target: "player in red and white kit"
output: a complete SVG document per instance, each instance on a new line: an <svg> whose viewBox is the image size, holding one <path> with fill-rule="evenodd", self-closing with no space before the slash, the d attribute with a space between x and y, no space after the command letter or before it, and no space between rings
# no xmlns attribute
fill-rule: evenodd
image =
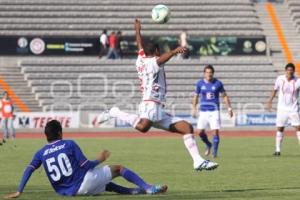
<svg viewBox="0 0 300 200"><path fill-rule="evenodd" d="M300 123L299 108L298 99L300 87L300 80L294 76L295 68L294 64L290 63L285 66L285 75L278 76L275 83L271 96L268 102L268 110L271 111L272 109L272 101L278 92L277 118L276 121L277 130L276 137L276 147L274 155L279 157L281 153L281 145L283 138L283 133L284 129L287 125L287 122L290 122L292 126L296 129L297 133L297 137L300 144Z"/></svg>
<svg viewBox="0 0 300 200"><path fill-rule="evenodd" d="M9 93L5 91L3 95L3 98L1 99L0 106L2 118L3 135L3 139L2 142L5 143L9 138L14 139L15 139L16 135L13 122L14 118L14 113L13 115L14 109L13 103L8 94ZM0 145L2 144L0 141Z"/></svg>
<svg viewBox="0 0 300 200"><path fill-rule="evenodd" d="M166 99L165 99L167 90L165 73L164 68L164 64L171 58L179 53L184 53L187 49L184 47L179 47L160 56L158 45L152 42L143 45L142 38L140 33L141 27L140 21L136 18L135 23L136 38L137 46L139 51L136 63L136 68L138 73L138 77L141 83L142 97L142 101L139 108L139 115L126 113L115 107L112 108L108 111L103 113L99 118L99 124L111 118L117 118L126 122L136 129L142 132L147 132L152 127L158 128L176 133L182 134L183 136L184 143L193 160L193 166L195 170L209 170L217 168L218 164L204 159L200 156L196 142L193 133L193 128L191 124L179 118L173 116L166 112L164 107Z"/></svg>

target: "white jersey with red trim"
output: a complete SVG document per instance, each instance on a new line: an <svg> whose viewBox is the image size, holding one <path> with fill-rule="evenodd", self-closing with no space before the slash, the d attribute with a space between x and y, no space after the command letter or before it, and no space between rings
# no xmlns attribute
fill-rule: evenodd
<svg viewBox="0 0 300 200"><path fill-rule="evenodd" d="M292 80L288 81L285 75L282 75L277 77L274 87L274 90L278 91L278 104L277 111L293 112L297 112L299 111L298 98L300 86L300 79L294 77Z"/></svg>
<svg viewBox="0 0 300 200"><path fill-rule="evenodd" d="M138 73L138 77L140 81L141 93L142 91L143 96L142 100L146 101L149 100L161 103L165 102L165 98L167 90L166 89L166 80L164 68L164 65L160 65L160 67L157 63L157 57L146 57L142 48L139 52L138 57L136 63L136 69Z"/></svg>

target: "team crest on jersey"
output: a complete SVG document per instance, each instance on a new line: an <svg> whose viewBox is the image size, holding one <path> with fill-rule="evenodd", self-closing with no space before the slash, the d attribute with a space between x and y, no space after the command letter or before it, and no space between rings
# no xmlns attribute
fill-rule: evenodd
<svg viewBox="0 0 300 200"><path fill-rule="evenodd" d="M216 90L216 87L214 86L212 86L212 90Z"/></svg>

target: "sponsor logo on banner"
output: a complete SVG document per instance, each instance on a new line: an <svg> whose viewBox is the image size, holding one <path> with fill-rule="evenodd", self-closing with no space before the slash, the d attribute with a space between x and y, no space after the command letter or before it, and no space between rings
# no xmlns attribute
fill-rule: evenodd
<svg viewBox="0 0 300 200"><path fill-rule="evenodd" d="M275 126L276 124L276 114L245 114L243 115L238 115L237 122L237 126Z"/></svg>
<svg viewBox="0 0 300 200"><path fill-rule="evenodd" d="M90 113L88 116L89 121L88 122L88 127L91 128L114 128L115 126L115 119L111 119L107 121L100 124L98 123L100 115L100 113Z"/></svg>
<svg viewBox="0 0 300 200"><path fill-rule="evenodd" d="M30 113L15 113L14 123L14 127L17 128L44 128L47 122L51 121L52 120L58 120L61 124L63 128L79 128L79 116L78 112L71 113L65 112L48 113L38 112L32 112Z"/></svg>
<svg viewBox="0 0 300 200"><path fill-rule="evenodd" d="M38 55L43 53L45 49L46 46L44 41L40 38L34 38L30 43L30 49L32 53Z"/></svg>

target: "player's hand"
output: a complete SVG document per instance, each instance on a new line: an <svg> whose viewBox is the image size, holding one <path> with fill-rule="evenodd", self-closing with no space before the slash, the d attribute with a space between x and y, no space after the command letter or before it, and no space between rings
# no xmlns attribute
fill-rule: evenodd
<svg viewBox="0 0 300 200"><path fill-rule="evenodd" d="M12 193L10 194L5 196L4 199L6 199L17 198L21 196L21 193L19 192L14 192L16 193Z"/></svg>
<svg viewBox="0 0 300 200"><path fill-rule="evenodd" d="M267 104L267 110L270 112L272 112L272 101L268 101Z"/></svg>
<svg viewBox="0 0 300 200"><path fill-rule="evenodd" d="M140 31L141 29L141 23L139 19L137 17L135 20L135 25L134 23L135 29L136 31Z"/></svg>
<svg viewBox="0 0 300 200"><path fill-rule="evenodd" d="M178 47L172 51L174 54L183 53L187 51L187 48L185 47Z"/></svg>
<svg viewBox="0 0 300 200"><path fill-rule="evenodd" d="M229 110L228 113L231 119L233 116L233 111L231 110Z"/></svg>
<svg viewBox="0 0 300 200"><path fill-rule="evenodd" d="M112 152L107 151L109 150L105 150L98 155L98 160L101 162L103 162L108 159L111 153Z"/></svg>

